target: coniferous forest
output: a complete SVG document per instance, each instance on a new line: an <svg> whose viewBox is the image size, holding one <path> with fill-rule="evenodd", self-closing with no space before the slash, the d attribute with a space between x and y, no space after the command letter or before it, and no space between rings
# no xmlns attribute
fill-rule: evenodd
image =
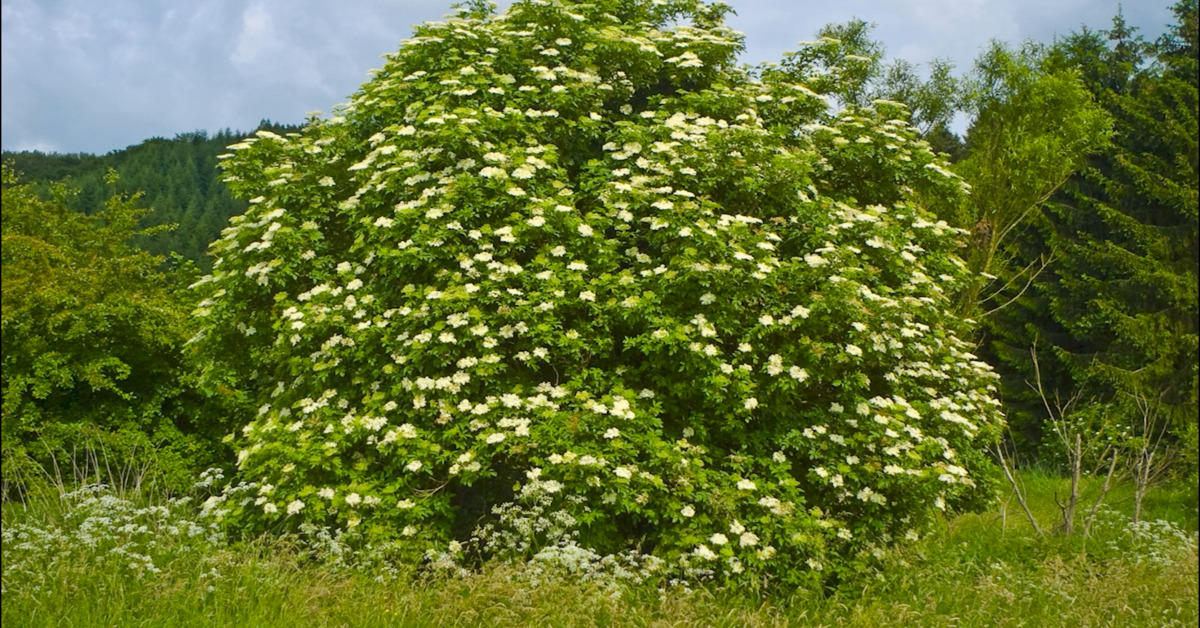
<svg viewBox="0 0 1200 628"><path fill-rule="evenodd" d="M71 210L87 214L94 213L114 194L129 195L140 192L143 196L138 206L151 209L140 226L175 225L172 229L133 241L140 247L155 255L168 256L176 254L206 269L210 263L206 255L208 245L217 238L231 217L246 211L246 201L233 198L220 179L217 158L231 144L258 129L286 132L299 130L299 126L288 126L263 120L257 129L246 132L225 129L210 135L204 131L181 133L173 139L153 138L136 145L101 156L86 154L48 154L37 152L3 153L3 158L41 198L50 198L52 185L64 183L73 191L65 205ZM110 168L119 175L115 185L105 181Z"/></svg>
<svg viewBox="0 0 1200 628"><path fill-rule="evenodd" d="M1200 370L1197 1L1180 0L1164 33L1138 33L1119 13L1105 30L1082 29L1045 42L993 42L969 68L892 58L867 20L828 25L777 63L741 66L742 36L725 25L726 6L691 0L524 1L504 11L467 2L452 20L420 25L349 100L324 119L153 139L104 155L3 153L3 619L21 624L279 625L301 616L305 625L1198 625L1197 526Z"/></svg>

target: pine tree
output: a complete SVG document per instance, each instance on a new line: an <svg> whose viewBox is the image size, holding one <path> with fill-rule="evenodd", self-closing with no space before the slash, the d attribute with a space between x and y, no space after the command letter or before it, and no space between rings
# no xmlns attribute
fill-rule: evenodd
<svg viewBox="0 0 1200 628"><path fill-rule="evenodd" d="M218 177L217 156L247 134L226 130L210 136L203 130L179 134L174 139L152 138L133 146L101 156L78 154L63 155L34 152L4 153L4 161L22 174L22 179L41 200L50 200L53 184L63 182L78 191L66 200L69 208L82 213L92 213L104 205L111 192L105 178L110 167L119 174L118 192L125 194L140 192L144 206L153 210L144 216L139 226L143 228L174 224L176 229L158 231L154 235L135 238L134 244L156 255L180 254L204 269L208 269L207 247L227 225L229 217L244 212L247 203L233 198ZM259 128L285 133L299 128L263 120Z"/></svg>
<svg viewBox="0 0 1200 628"><path fill-rule="evenodd" d="M1031 379L1030 347L1039 346L1043 380L1063 397L1076 395L1109 408L1110 424L1127 424L1139 412L1136 400L1155 402L1174 424L1174 435L1189 445L1182 449L1195 455L1197 396L1197 144L1196 1L1187 0L1176 5L1177 25L1153 46L1142 41L1118 15L1105 43L1098 34L1085 32L1067 40L1058 52L1077 65L1098 100L1114 118L1116 132L1111 146L1065 185L1036 230L1019 243L1024 259L1052 250L1057 261L1013 308L990 321L993 351L1005 361L1010 403L1016 405L1015 422L1029 425L1037 410L1021 403L1023 382ZM1135 428L1127 436L1142 436Z"/></svg>

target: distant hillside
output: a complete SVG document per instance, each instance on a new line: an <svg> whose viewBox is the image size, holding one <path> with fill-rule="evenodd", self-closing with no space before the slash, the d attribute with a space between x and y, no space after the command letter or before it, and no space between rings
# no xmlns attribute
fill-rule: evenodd
<svg viewBox="0 0 1200 628"><path fill-rule="evenodd" d="M111 167L120 177L116 191L123 194L144 191L143 205L154 210L145 220L143 226L173 223L178 226L174 230L145 238L138 244L154 254L165 255L176 252L207 270L211 264L205 254L209 243L217 238L231 216L242 213L246 207L245 201L234 199L219 178L217 155L227 152L226 147L252 133L226 129L210 136L204 131L179 134L174 139L152 138L130 147L103 155L42 153L37 151L3 152L2 159L21 174L21 180L32 184L39 194L48 196L54 183L62 182L79 191L67 204L73 209L86 213L96 211L112 193L104 177ZM263 121L258 128L281 133L298 131L300 127Z"/></svg>

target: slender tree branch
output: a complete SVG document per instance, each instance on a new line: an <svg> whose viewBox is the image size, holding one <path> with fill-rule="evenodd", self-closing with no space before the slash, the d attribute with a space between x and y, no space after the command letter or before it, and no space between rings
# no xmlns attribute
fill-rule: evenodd
<svg viewBox="0 0 1200 628"><path fill-rule="evenodd" d="M1014 475L1013 471L1010 467L1004 454L1002 444L997 444L995 450L1003 471L1013 490L1019 504L1022 508L1028 520L1036 533L1040 537L1045 536L1043 531L1028 506L1026 498Z"/></svg>
<svg viewBox="0 0 1200 628"><path fill-rule="evenodd" d="M1008 288L1012 283L1017 278L1029 271L1038 261L1042 262L1041 266L1028 279L1025 284L1017 294L1004 303L981 314L981 318L988 316L1012 304L1022 297L1041 273L1046 269L1053 260L1053 253L1050 259L1039 258L1033 262L1019 273L1011 280L992 294L999 294Z"/></svg>

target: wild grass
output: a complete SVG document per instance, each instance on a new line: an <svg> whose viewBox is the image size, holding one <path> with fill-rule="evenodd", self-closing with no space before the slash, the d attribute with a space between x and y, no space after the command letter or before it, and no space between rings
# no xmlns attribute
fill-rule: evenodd
<svg viewBox="0 0 1200 628"><path fill-rule="evenodd" d="M198 514L195 504L128 489L121 495L89 489L68 493L29 493L26 502L3 504L3 620L6 626L535 626L572 627L633 626L1197 626L1199 621L1195 487L1183 482L1156 490L1145 504L1146 522L1132 526L1130 490L1114 489L1088 535L1038 537L1013 502L1002 502L992 511L949 518L937 533L919 542L889 551L878 569L850 578L832 591L797 590L762 593L702 586L690 590L646 584L615 589L596 583L566 581L531 583L517 566L496 565L477 573L421 578L348 568L318 557L296 539L260 539L226 544ZM1051 529L1058 512L1054 497L1066 490L1064 481L1046 472L1023 473L1033 511L1043 528Z"/></svg>

